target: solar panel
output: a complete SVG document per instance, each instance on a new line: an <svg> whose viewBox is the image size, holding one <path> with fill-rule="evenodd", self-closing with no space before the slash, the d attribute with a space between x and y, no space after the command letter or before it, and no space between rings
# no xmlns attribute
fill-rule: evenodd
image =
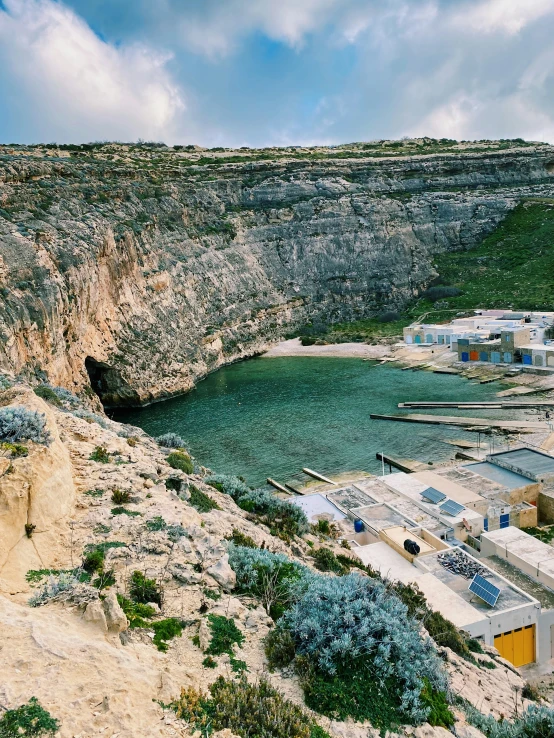
<svg viewBox="0 0 554 738"><path fill-rule="evenodd" d="M496 605L498 599L500 594L500 589L480 575L476 574L469 586L469 590L492 607Z"/></svg>
<svg viewBox="0 0 554 738"><path fill-rule="evenodd" d="M432 487L430 487L421 492L421 496L435 505L443 500L446 499L446 495Z"/></svg>
<svg viewBox="0 0 554 738"><path fill-rule="evenodd" d="M440 506L440 510L446 514L452 516L456 516L465 509L464 506L452 500L448 500L441 505Z"/></svg>

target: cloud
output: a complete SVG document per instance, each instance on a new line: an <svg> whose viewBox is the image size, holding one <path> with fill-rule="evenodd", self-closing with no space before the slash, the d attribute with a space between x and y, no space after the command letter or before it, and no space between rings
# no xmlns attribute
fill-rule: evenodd
<svg viewBox="0 0 554 738"><path fill-rule="evenodd" d="M456 26L478 33L492 33L501 31L510 35L516 34L528 25L545 16L554 14L554 6L551 0L486 0L466 7L459 13L454 13L453 22Z"/></svg>
<svg viewBox="0 0 554 738"><path fill-rule="evenodd" d="M109 0L0 0L0 140L164 139L167 143L194 143L229 146L352 141L408 135L428 135L464 138L524 137L554 141L554 0L263 0Z"/></svg>
<svg viewBox="0 0 554 738"><path fill-rule="evenodd" d="M101 40L82 19L66 6L51 0L4 0L4 10L0 10L0 57L4 83L0 82L0 93L4 91L4 100L25 110L21 128L27 139L44 140L58 139L76 141L95 139L114 139L159 138L169 134L177 116L184 108L183 95L166 70L169 55L159 54L140 44L117 46Z"/></svg>

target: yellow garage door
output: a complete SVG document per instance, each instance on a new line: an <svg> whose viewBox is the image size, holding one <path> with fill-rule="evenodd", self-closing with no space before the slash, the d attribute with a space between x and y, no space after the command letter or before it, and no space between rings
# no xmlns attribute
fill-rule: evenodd
<svg viewBox="0 0 554 738"><path fill-rule="evenodd" d="M499 635L494 637L494 644L501 656L511 662L514 666L519 667L535 661L535 625L525 626Z"/></svg>

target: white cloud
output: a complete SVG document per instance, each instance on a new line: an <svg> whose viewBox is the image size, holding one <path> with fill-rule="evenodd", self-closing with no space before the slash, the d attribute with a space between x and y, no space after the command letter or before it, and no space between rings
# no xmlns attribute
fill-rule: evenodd
<svg viewBox="0 0 554 738"><path fill-rule="evenodd" d="M510 35L517 34L529 24L546 15L554 14L554 4L552 0L485 0L464 8L460 13L455 13L452 20L456 26L480 33L493 33L501 31Z"/></svg>
<svg viewBox="0 0 554 738"><path fill-rule="evenodd" d="M119 47L102 41L80 17L60 3L49 0L4 0L5 10L0 10L0 61L5 79L17 93L19 101L27 101L27 114L35 124L35 139L48 140L48 135L66 140L160 138L170 135L176 117L184 108L183 96L165 69L169 57L154 52L143 46L133 45Z"/></svg>

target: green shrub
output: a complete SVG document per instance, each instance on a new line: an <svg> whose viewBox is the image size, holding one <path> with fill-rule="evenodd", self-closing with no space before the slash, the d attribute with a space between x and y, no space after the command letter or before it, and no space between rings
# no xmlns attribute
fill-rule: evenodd
<svg viewBox="0 0 554 738"><path fill-rule="evenodd" d="M233 673L241 674L244 672L248 671L248 666L244 660L237 659L232 656L230 658L230 663Z"/></svg>
<svg viewBox="0 0 554 738"><path fill-rule="evenodd" d="M103 496L105 490L101 489L91 489L84 492L85 495L97 498Z"/></svg>
<svg viewBox="0 0 554 738"><path fill-rule="evenodd" d="M31 697L28 703L13 710L7 710L0 720L0 738L17 738L29 736L52 736L57 733L60 727L59 721L52 717L49 712L43 708L35 697Z"/></svg>
<svg viewBox="0 0 554 738"><path fill-rule="evenodd" d="M124 514L131 517L137 517L143 514L138 511L130 510L121 506L117 506L119 507L112 508L110 512L114 516Z"/></svg>
<svg viewBox="0 0 554 738"><path fill-rule="evenodd" d="M225 536L226 540L232 541L236 546L240 546L254 549L258 549L259 547L251 537L245 534L237 528L233 528L231 536Z"/></svg>
<svg viewBox="0 0 554 738"><path fill-rule="evenodd" d="M170 467L181 471L187 474L193 474L193 464L190 456L186 453L179 451L175 451L168 456L166 460Z"/></svg>
<svg viewBox="0 0 554 738"><path fill-rule="evenodd" d="M215 509L221 510L220 506L207 495L195 486L192 483L189 488L190 493L189 504L193 506L199 513L205 513Z"/></svg>
<svg viewBox="0 0 554 738"><path fill-rule="evenodd" d="M306 689L313 697L310 706L316 708L319 688L334 700L339 688L342 694L340 711L344 716L347 709L355 710L350 715L356 719L365 719L362 712L366 707L361 695L374 688L366 683L373 682L381 689L385 683L391 699L389 706L397 711L397 721L423 723L430 710L422 703L421 694L427 678L435 691L445 691L447 684L447 676L431 640L422 636L417 621L408 617L407 608L382 582L355 573L340 577L311 575L306 578L305 585L293 605L283 616L280 626L288 629L295 642L297 658L304 655L314 669L311 678L306 680ZM328 714L332 714L339 708L337 702L329 701Z"/></svg>
<svg viewBox="0 0 554 738"><path fill-rule="evenodd" d="M234 619L218 615L210 614L208 617L208 625L211 632L211 641L205 653L216 656L226 653L232 656L233 652L233 646L236 642L240 648L244 640L244 636L235 624Z"/></svg>
<svg viewBox="0 0 554 738"><path fill-rule="evenodd" d="M165 480L165 485L167 490L173 491L180 492L183 486L183 483L181 479L176 477L170 477Z"/></svg>
<svg viewBox="0 0 554 738"><path fill-rule="evenodd" d="M468 645L469 650L475 653L483 654L484 650L479 640L474 638L468 638L466 641L467 647Z"/></svg>
<svg viewBox="0 0 554 738"><path fill-rule="evenodd" d="M155 634L153 641L159 651L166 652L168 649L167 641L175 637L180 637L185 626L186 626L186 622L177 618L167 618L163 620L150 623L148 627L152 628L154 630Z"/></svg>
<svg viewBox="0 0 554 738"><path fill-rule="evenodd" d="M317 524L313 525L314 532L317 534L329 536L331 535L331 526L329 521L325 519L321 519L317 521Z"/></svg>
<svg viewBox="0 0 554 738"><path fill-rule="evenodd" d="M402 712L402 702L401 687L393 677L389 677L384 680L376 679L373 671L363 659L352 660L349 664L341 664L333 675L311 668L309 660L303 662L300 658L297 663L306 704L311 709L332 719L343 721L350 717L357 721L370 721L372 726L380 730L383 737L387 730L394 731L407 721Z"/></svg>
<svg viewBox="0 0 554 738"><path fill-rule="evenodd" d="M89 459L100 463L110 463L110 458L106 448L102 446L96 446L93 452L90 454Z"/></svg>
<svg viewBox="0 0 554 738"><path fill-rule="evenodd" d="M202 662L202 665L206 668L215 668L217 667L217 663L213 658L212 656L206 656Z"/></svg>
<svg viewBox="0 0 554 738"><path fill-rule="evenodd" d="M540 701L541 697L538 686L527 681L524 685L521 692L521 696L525 699L537 702Z"/></svg>
<svg viewBox="0 0 554 738"><path fill-rule="evenodd" d="M350 569L342 564L337 558L337 557L330 549L324 548L319 548L312 554L314 559L316 568L325 572L332 572L338 575L343 575L349 573Z"/></svg>
<svg viewBox="0 0 554 738"><path fill-rule="evenodd" d="M204 590L203 588L203 593L205 597L213 601L217 601L221 599L221 595L220 592L210 589L205 588Z"/></svg>
<svg viewBox="0 0 554 738"><path fill-rule="evenodd" d="M455 717L449 708L444 691L435 691L432 687L427 679L425 679L425 685L421 694L421 698L423 705L429 709L429 713L427 717L427 721L430 725L449 728L455 723Z"/></svg>
<svg viewBox="0 0 554 738"><path fill-rule="evenodd" d="M33 389L35 394L39 397L43 399L53 405L57 407L61 407L62 403L52 388L47 385L41 385Z"/></svg>
<svg viewBox="0 0 554 738"><path fill-rule="evenodd" d="M146 578L144 574L139 571L135 571L130 578L130 594L133 601L137 603L141 603L145 604L154 603L161 607L163 599L163 592L154 579Z"/></svg>
<svg viewBox="0 0 554 738"><path fill-rule="evenodd" d="M119 594L118 593L117 599L126 616L129 620L130 628L135 628L150 627L150 623L145 622L156 615L156 610L151 606L146 604L135 602Z"/></svg>
<svg viewBox="0 0 554 738"><path fill-rule="evenodd" d="M111 497L112 502L118 505L124 504L130 502L131 498L131 493L127 490L121 490L117 488L113 490Z"/></svg>
<svg viewBox="0 0 554 738"><path fill-rule="evenodd" d="M210 687L210 697L203 695L191 687L181 690L181 697L171 705L178 717L190 723L193 728L203 733L228 729L242 738L329 738L328 734L321 728L298 706L288 700L264 679L255 684L250 684L243 675L239 680L219 678Z"/></svg>
<svg viewBox="0 0 554 738"><path fill-rule="evenodd" d="M206 483L221 492L230 496L236 501L242 496L250 491L250 488L240 478L229 475L219 474L212 474L203 479Z"/></svg>
<svg viewBox="0 0 554 738"><path fill-rule="evenodd" d="M313 336L305 336L305 335L300 337L300 341L302 346L311 346L315 344L317 339Z"/></svg>
<svg viewBox="0 0 554 738"><path fill-rule="evenodd" d="M470 661L474 659L463 636L456 626L450 621L443 617L441 613L429 610L423 619L423 623L429 634L434 641L438 646L449 648L462 657Z"/></svg>
<svg viewBox="0 0 554 738"><path fill-rule="evenodd" d="M97 548L90 551L85 554L82 564L82 568L90 574L102 571L104 565L105 553L102 549Z"/></svg>
<svg viewBox="0 0 554 738"><path fill-rule="evenodd" d="M5 442L1 442L0 445L0 450L9 454L11 458L20 458L28 456L28 448L21 444Z"/></svg>
<svg viewBox="0 0 554 738"><path fill-rule="evenodd" d="M288 666L295 659L295 642L289 630L277 626L270 631L264 640L264 648L266 656L268 660L268 665L271 670Z"/></svg>
<svg viewBox="0 0 554 738"><path fill-rule="evenodd" d="M146 526L148 530L154 532L158 532L167 529L167 524L161 516L157 516L152 519L146 521Z"/></svg>

